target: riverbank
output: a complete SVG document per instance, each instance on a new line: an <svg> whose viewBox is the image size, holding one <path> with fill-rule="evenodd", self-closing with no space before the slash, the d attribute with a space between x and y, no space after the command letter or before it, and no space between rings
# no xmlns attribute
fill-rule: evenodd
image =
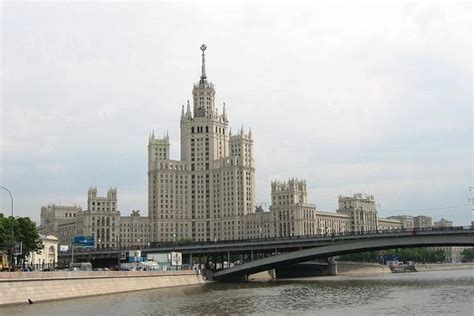
<svg viewBox="0 0 474 316"><path fill-rule="evenodd" d="M415 265L415 269L419 272L434 271L438 271L457 270L474 269L474 262L470 263L455 263L433 264L419 264Z"/></svg>
<svg viewBox="0 0 474 316"><path fill-rule="evenodd" d="M351 261L337 261L337 275L368 275L377 274L392 273L389 266L376 263L351 262Z"/></svg>
<svg viewBox="0 0 474 316"><path fill-rule="evenodd" d="M0 273L0 306L19 304L28 304L29 299L33 302L40 302L109 294L172 287L186 286L204 284L204 280L193 271L154 272L134 271L99 271L77 272L59 271L57 272L15 272L11 273L5 272Z"/></svg>
<svg viewBox="0 0 474 316"><path fill-rule="evenodd" d="M341 261L337 263L338 267L337 275L367 275L387 273L392 273L388 265L383 265L374 263L347 262ZM457 270L474 269L474 263L444 263L440 264L416 264L415 266L416 272L439 271Z"/></svg>
<svg viewBox="0 0 474 316"><path fill-rule="evenodd" d="M308 278L323 278L330 279L339 276L366 276L384 274L391 274L392 272L388 265L383 265L376 263L353 262L345 261L337 261L337 276L308 276ZM474 263L444 263L442 264L419 264L415 266L417 272L440 271L474 269ZM250 275L248 279L250 281L267 281L275 279L274 271L270 270ZM283 278L279 280L295 280L306 279L301 277L296 278Z"/></svg>

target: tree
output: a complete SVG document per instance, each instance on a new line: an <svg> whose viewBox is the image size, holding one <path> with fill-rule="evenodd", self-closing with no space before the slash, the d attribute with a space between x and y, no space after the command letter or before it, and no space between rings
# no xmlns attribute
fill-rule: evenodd
<svg viewBox="0 0 474 316"><path fill-rule="evenodd" d="M402 248L400 249L396 249L384 250L383 253L384 256L391 256L398 257L400 261L406 262L411 261L423 263L426 262L430 263L443 262L445 259L445 255L443 250L437 250L422 248ZM370 252L365 252L349 254L340 257L340 260L346 261L367 262L378 262L379 252L375 251Z"/></svg>
<svg viewBox="0 0 474 316"><path fill-rule="evenodd" d="M177 240L177 245L180 246L187 246L192 244L192 240L190 239L181 239Z"/></svg>
<svg viewBox="0 0 474 316"><path fill-rule="evenodd" d="M474 259L474 248L467 248L462 251L463 260L468 261L473 261Z"/></svg>
<svg viewBox="0 0 474 316"><path fill-rule="evenodd" d="M20 217L14 218L1 215L0 218L0 249L5 249L10 256L13 242L22 242L22 253L17 256L18 261L23 261L28 256L30 252L38 252L44 248L37 232L35 223L28 217ZM11 235L11 228L13 224L13 241Z"/></svg>

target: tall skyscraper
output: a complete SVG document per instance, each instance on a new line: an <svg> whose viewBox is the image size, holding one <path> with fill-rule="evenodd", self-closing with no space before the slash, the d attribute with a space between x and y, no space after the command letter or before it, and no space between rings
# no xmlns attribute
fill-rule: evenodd
<svg viewBox="0 0 474 316"><path fill-rule="evenodd" d="M220 114L215 104L215 89L213 84L207 80L205 53L207 46L201 45L202 63L200 80L193 86L193 110L188 100L186 109L182 106L180 123L181 141L181 160L170 160L170 151L169 136L157 137L152 133L149 139L148 150L148 191L149 215L152 227L152 241L176 241L182 239L190 239L196 241L207 241L245 238L245 215L254 212L255 202L255 174L253 154L253 143L251 131L245 132L242 127L234 136L229 130L229 123L224 103Z"/></svg>

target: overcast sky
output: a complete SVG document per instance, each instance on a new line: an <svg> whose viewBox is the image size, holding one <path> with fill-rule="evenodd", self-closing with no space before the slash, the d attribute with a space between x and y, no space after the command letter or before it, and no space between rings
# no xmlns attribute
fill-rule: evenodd
<svg viewBox="0 0 474 316"><path fill-rule="evenodd" d="M80 204L85 209L88 186L96 186L102 196L110 186L117 186L120 212L124 215L137 208L147 215L147 140L152 129L158 136L169 130L172 159L179 159L179 122L181 107L191 96L192 86L200 74L200 44L207 43L207 78L216 85L216 106L225 102L232 129L251 127L254 138L257 202L269 202L271 179L307 178L310 202L325 211L336 211L338 195L365 192L374 194L382 217L401 214L433 216L436 221L442 217L467 225L472 219L468 188L473 184L472 133L472 8L470 2L451 4L372 2L353 4L267 3L232 2L224 4L214 3L61 3L57 2L27 3L2 2L1 23L1 136L0 185L7 186L15 196L15 213L39 221L40 207L51 203L66 205ZM0 212L10 214L10 201L6 192L0 192Z"/></svg>

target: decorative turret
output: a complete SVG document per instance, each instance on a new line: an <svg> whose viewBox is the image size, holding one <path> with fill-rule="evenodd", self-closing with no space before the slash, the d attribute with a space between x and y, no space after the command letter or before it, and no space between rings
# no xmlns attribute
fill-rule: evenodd
<svg viewBox="0 0 474 316"><path fill-rule="evenodd" d="M192 114L190 108L190 104L189 100L187 100L187 104L186 117L187 119L191 119L192 118Z"/></svg>
<svg viewBox="0 0 474 316"><path fill-rule="evenodd" d="M307 194L306 180L302 179L293 178L289 178L287 182L281 182L276 180L272 180L271 185L272 206L284 205L301 204L306 204L307 200L308 192Z"/></svg>
<svg viewBox="0 0 474 316"><path fill-rule="evenodd" d="M181 118L180 119L182 123L185 119L185 116L184 105L182 105Z"/></svg>
<svg viewBox="0 0 474 316"><path fill-rule="evenodd" d="M169 160L170 149L169 136L168 132L161 138L155 136L153 131L150 137L148 145L148 156L149 170L150 170L156 167L156 162L162 160Z"/></svg>

